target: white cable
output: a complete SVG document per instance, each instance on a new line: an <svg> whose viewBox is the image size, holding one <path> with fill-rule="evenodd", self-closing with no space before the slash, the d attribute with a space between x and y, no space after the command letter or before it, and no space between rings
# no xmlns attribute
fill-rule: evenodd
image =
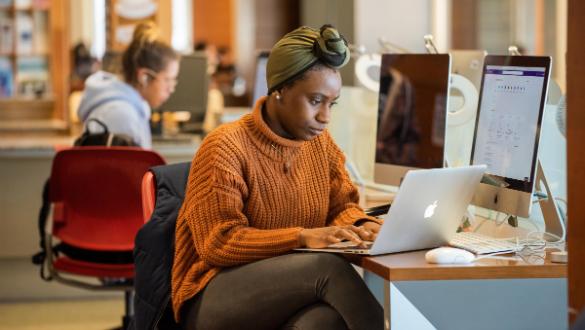
<svg viewBox="0 0 585 330"><path fill-rule="evenodd" d="M564 199L560 197L555 197L555 201L556 200L560 201L564 203L566 207L568 206L568 202Z"/></svg>
<svg viewBox="0 0 585 330"><path fill-rule="evenodd" d="M562 231L562 241L565 241L567 232L566 228L566 224L567 214L566 209L568 208L568 204L566 200L561 198L555 198L555 200L557 200L562 201L565 205L565 210L563 210L559 207L556 208L559 212L561 217L560 220L560 224Z"/></svg>
<svg viewBox="0 0 585 330"><path fill-rule="evenodd" d="M565 250L565 240L561 237L552 233L540 231L535 231L527 234L525 239L526 243L524 244L542 245L542 250L553 248L563 251ZM547 236L557 240L555 241L550 241L544 238ZM536 235L536 234L541 235L538 237L532 237Z"/></svg>
<svg viewBox="0 0 585 330"><path fill-rule="evenodd" d="M535 223L533 219L529 218L520 218L524 220L524 219L530 223L536 230L536 232L542 231L541 230L539 226Z"/></svg>

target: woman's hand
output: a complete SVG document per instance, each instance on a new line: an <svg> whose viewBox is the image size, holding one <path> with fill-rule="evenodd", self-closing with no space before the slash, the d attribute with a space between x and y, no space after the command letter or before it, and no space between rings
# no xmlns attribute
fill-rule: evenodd
<svg viewBox="0 0 585 330"><path fill-rule="evenodd" d="M323 248L335 243L338 243L344 240L349 240L361 246L365 247L363 241L360 237L360 233L364 230L354 226L330 226L318 228L305 229L300 232L300 243L302 247L313 248Z"/></svg>
<svg viewBox="0 0 585 330"><path fill-rule="evenodd" d="M359 231L358 233L360 237L362 240L373 241L375 240L377 236L380 229L381 225L375 222L371 221L367 221L357 227Z"/></svg>

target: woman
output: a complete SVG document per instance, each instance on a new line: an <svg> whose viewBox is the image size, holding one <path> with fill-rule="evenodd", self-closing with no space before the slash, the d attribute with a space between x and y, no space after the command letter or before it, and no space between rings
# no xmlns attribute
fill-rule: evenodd
<svg viewBox="0 0 585 330"><path fill-rule="evenodd" d="M94 118L104 123L112 133L128 135L137 145L146 148L150 148L152 144L150 129L150 121L151 109L157 109L174 91L179 68L179 55L166 43L158 39L158 31L153 22L146 22L138 25L134 31L133 38L122 57L122 68L124 81L119 80L114 74L100 71L89 77L86 82L86 89L78 111L79 118L84 122ZM90 131L99 130L90 125Z"/></svg>
<svg viewBox="0 0 585 330"><path fill-rule="evenodd" d="M221 126L207 136L193 160L183 205L177 219L174 263L172 273L172 299L175 318L187 329L229 329L242 328L265 329L284 328L355 329L381 329L383 325L382 309L353 268L340 256L322 253L293 253L293 249L303 247L318 248L347 239L361 244L363 239L372 240L379 229L379 220L366 216L358 204L358 194L344 168L344 157L325 128L329 121L332 107L339 95L342 82L338 69L349 61L349 52L346 42L332 26L324 26L319 30L302 27L286 35L272 49L267 65L268 95L257 102L254 111L237 122Z"/></svg>

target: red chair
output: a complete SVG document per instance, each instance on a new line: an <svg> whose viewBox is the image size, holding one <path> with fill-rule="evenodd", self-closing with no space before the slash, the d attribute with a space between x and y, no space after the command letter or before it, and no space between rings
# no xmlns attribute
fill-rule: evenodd
<svg viewBox="0 0 585 330"><path fill-rule="evenodd" d="M52 204L53 212L51 229L45 234L47 255L46 264L52 278L65 284L92 290L125 290L126 303L125 328L133 312L132 302L133 292L134 263L125 263L99 262L76 259L53 251L53 239L57 239L68 246L86 253L131 255L134 247L134 239L137 232L144 222L143 218L141 196L141 179L150 167L165 164L163 158L155 152L138 148L124 147L79 147L59 151L53 161L50 182L49 199ZM73 277L69 275L81 275L85 278ZM96 283L95 278L101 279Z"/></svg>

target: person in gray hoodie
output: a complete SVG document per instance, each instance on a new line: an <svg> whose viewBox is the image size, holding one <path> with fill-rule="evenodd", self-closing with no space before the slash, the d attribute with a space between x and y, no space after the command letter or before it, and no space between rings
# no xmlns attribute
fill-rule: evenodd
<svg viewBox="0 0 585 330"><path fill-rule="evenodd" d="M151 109L157 109L174 91L179 68L179 55L167 44L158 38L158 30L152 22L138 24L135 30L132 41L124 52L122 59L122 68L124 80L120 80L116 75L102 71L98 71L89 77L86 82L86 88L78 110L78 116L87 125L89 119L97 119L105 124L111 133L128 135L138 145L144 148L151 148L152 142L150 127L150 121ZM93 122L84 128L92 132L99 132L100 128Z"/></svg>

